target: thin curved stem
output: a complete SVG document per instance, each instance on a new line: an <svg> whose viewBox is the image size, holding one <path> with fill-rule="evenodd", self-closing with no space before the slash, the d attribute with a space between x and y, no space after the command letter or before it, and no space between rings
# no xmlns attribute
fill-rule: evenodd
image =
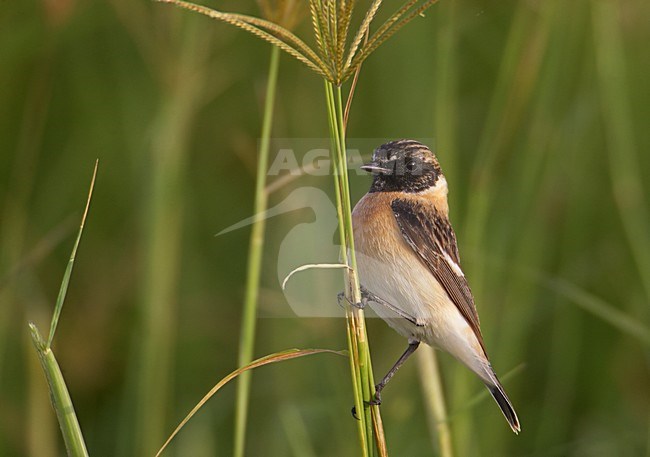
<svg viewBox="0 0 650 457"><path fill-rule="evenodd" d="M256 178L256 184L254 210L255 218L253 223L250 237L245 298L242 317L238 365L243 366L249 363L253 357L259 290L266 220L261 215L266 211L268 204L268 195L265 189L273 116L273 110L278 80L280 49L273 45L271 53L261 136ZM250 395L251 372L244 372L238 379L236 402L234 442L233 457L243 457L245 446L247 414Z"/></svg>

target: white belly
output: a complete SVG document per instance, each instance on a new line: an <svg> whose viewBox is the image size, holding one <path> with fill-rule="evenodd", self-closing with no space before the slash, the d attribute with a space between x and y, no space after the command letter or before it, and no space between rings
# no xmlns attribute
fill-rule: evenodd
<svg viewBox="0 0 650 457"><path fill-rule="evenodd" d="M446 292L429 271L417 258L394 258L394 262L385 262L357 253L357 263L361 284L371 292L389 303L414 319L420 325L416 325L385 306L373 302L369 303L373 311L399 333L408 339L420 341L447 351L477 373L482 374L486 366L486 361L474 332L448 296Z"/></svg>

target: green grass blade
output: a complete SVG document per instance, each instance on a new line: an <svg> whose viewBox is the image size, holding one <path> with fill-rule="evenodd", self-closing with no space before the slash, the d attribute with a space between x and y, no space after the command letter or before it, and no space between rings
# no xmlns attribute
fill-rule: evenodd
<svg viewBox="0 0 650 457"><path fill-rule="evenodd" d="M418 363L421 384L423 388L423 395L430 428L436 430L431 433L432 437L437 435L438 439L438 446L441 457L454 457L451 432L448 421L448 417L444 392L444 387L442 383L442 378L435 350L429 346L423 346L416 352Z"/></svg>
<svg viewBox="0 0 650 457"><path fill-rule="evenodd" d="M52 351L51 347L67 292L77 252L87 217L92 196L98 168L98 159L95 163L87 200L79 230L61 285L57 298L51 322L48 340L44 341L34 323L29 323L32 341L37 351L41 365L45 374L50 392L51 401L57 416L67 451L69 456L84 456L88 455L82 434L66 384L57 361Z"/></svg>
<svg viewBox="0 0 650 457"><path fill-rule="evenodd" d="M54 312L51 322L49 334L47 342L45 346L48 350L50 348L55 334L59 319L65 299L76 256L77 250L80 242L89 208L91 200L98 167L98 159L95 164L95 165L85 208L77 237L67 266L64 275L56 302Z"/></svg>
<svg viewBox="0 0 650 457"><path fill-rule="evenodd" d="M57 361L49 345L44 342L36 326L32 322L29 325L32 341L36 349L44 372L46 377L51 396L51 400L59 422L65 445L68 455L72 457L87 457L88 453L75 411L63 376Z"/></svg>
<svg viewBox="0 0 650 457"><path fill-rule="evenodd" d="M239 366L245 365L252 360L254 347L257 310L265 235L266 217L256 217L252 226L249 244L248 269L246 283L246 289L242 319L239 349ZM280 48L272 47L266 91L266 96L257 169L254 211L254 215L260 215L266 211L268 203L268 194L265 192L273 114L279 67ZM250 393L251 373L244 373L238 380L235 421L235 434L234 457L243 457L245 444L247 412Z"/></svg>

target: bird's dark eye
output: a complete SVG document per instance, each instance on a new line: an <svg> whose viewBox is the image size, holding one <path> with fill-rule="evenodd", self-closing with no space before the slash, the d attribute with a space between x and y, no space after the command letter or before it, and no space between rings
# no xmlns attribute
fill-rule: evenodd
<svg viewBox="0 0 650 457"><path fill-rule="evenodd" d="M412 172L418 169L419 169L418 165L415 160L411 159L409 159L406 163L406 167L407 171Z"/></svg>

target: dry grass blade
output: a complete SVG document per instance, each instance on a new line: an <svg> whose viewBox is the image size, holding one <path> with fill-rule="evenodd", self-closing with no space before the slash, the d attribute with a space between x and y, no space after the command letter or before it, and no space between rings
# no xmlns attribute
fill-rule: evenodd
<svg viewBox="0 0 650 457"><path fill-rule="evenodd" d="M404 7L393 16L386 21L374 35L370 38L368 42L352 60L350 64L347 68L343 76L344 79L350 76L356 67L381 45L403 27L410 22L416 17L420 15L439 0L428 0L416 8L405 18L398 22L399 19L408 9L403 12ZM416 2L410 0L405 6L412 7Z"/></svg>
<svg viewBox="0 0 650 457"><path fill-rule="evenodd" d="M292 349L268 355L255 360L249 364L239 368L226 376L215 385L197 404L180 423L157 453L156 457L160 456L169 444L185 425L208 400L227 383L238 376L243 372L266 365L293 359L305 356L322 353L330 353L345 356L347 356L347 351L338 351L326 349Z"/></svg>
<svg viewBox="0 0 650 457"><path fill-rule="evenodd" d="M329 70L318 55L293 33L275 23L258 18L250 16L231 13L225 13L202 6L180 0L157 0L158 2L173 4L181 8L196 12L204 15L230 24L238 27L278 47L306 65L321 76L331 79L331 74Z"/></svg>
<svg viewBox="0 0 650 457"><path fill-rule="evenodd" d="M352 42L344 68L344 74L348 70L361 42L365 35L380 6L381 6L382 0L374 0L367 12Z"/></svg>
<svg viewBox="0 0 650 457"><path fill-rule="evenodd" d="M379 456L380 457L388 457L388 453L381 415L379 413L379 405L374 405L371 409L373 429L375 438L375 442Z"/></svg>
<svg viewBox="0 0 650 457"><path fill-rule="evenodd" d="M296 273L307 270L312 269L351 269L348 265L339 263L333 264L327 264L308 264L300 266L291 271L284 279L281 286L283 291L284 290L289 279Z"/></svg>

